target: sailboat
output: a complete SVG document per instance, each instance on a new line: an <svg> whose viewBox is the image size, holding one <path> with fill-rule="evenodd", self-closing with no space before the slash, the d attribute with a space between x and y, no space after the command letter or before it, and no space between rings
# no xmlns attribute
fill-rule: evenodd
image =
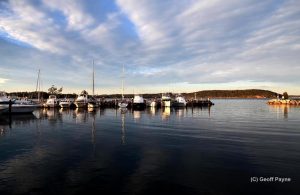
<svg viewBox="0 0 300 195"><path fill-rule="evenodd" d="M36 85L37 101L34 102L36 103L38 107L43 107L43 97L41 97L41 81L40 74L40 70L39 68L38 73L37 81Z"/></svg>
<svg viewBox="0 0 300 195"><path fill-rule="evenodd" d="M96 99L94 97L94 78L95 74L94 67L94 59L93 62L93 82L92 80L93 87L92 92L92 96L89 100L88 104L88 108L95 108L99 106Z"/></svg>
<svg viewBox="0 0 300 195"><path fill-rule="evenodd" d="M129 105L128 104L124 99L124 65L123 65L122 80L122 98L121 102L119 102L118 106L121 108L125 108Z"/></svg>

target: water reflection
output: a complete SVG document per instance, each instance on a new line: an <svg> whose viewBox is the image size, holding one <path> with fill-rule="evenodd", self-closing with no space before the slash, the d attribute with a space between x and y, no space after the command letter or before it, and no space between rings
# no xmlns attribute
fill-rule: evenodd
<svg viewBox="0 0 300 195"><path fill-rule="evenodd" d="M212 108L213 120L208 120L211 108L173 109L168 108L155 110L148 109L144 112L129 112L125 109L87 110L38 110L32 115L12 116L11 120L6 116L0 116L0 150L2 151L0 161L0 194L13 194L9 192L24 194L54 194L83 194L93 190L98 194L106 194L109 190L117 194L196 194L211 192L218 194L245 194L253 189L253 185L248 180L253 175L283 175L298 181L300 168L299 161L299 133L298 128L300 112L300 108L295 110L289 106L269 107L262 103L255 107L250 101L248 105L234 103ZM280 191L289 190L296 193L299 187L294 183L283 185L276 185ZM49 121L60 121L53 118L62 118L63 125L49 126ZM288 117L293 120L276 120L276 112L280 114L280 119ZM43 134L37 135L36 129L43 130ZM161 121L170 119L171 123ZM8 123L13 124L10 130ZM235 191L238 185L242 187ZM139 122L135 123L136 118Z"/></svg>
<svg viewBox="0 0 300 195"><path fill-rule="evenodd" d="M136 121L140 119L141 117L142 111L136 110L134 110L133 113L133 117L135 120Z"/></svg>
<svg viewBox="0 0 300 195"><path fill-rule="evenodd" d="M127 108L123 108L120 110L121 116L121 139L123 146L126 142L125 131L125 115L127 112Z"/></svg>
<svg viewBox="0 0 300 195"><path fill-rule="evenodd" d="M1 136L4 136L11 128L12 130L12 126L20 126L24 127L29 126L38 118L36 116L30 113L31 114L27 114L9 115L0 115L0 132Z"/></svg>
<svg viewBox="0 0 300 195"><path fill-rule="evenodd" d="M178 119L179 118L184 117L186 113L186 109L184 108L175 108L175 112Z"/></svg>
<svg viewBox="0 0 300 195"><path fill-rule="evenodd" d="M162 108L162 120L168 120L170 116L171 112L171 108L169 107L166 107Z"/></svg>
<svg viewBox="0 0 300 195"><path fill-rule="evenodd" d="M289 112L291 107L290 105L269 105L269 106L273 112L275 112L278 119L282 117L282 116L286 119L288 119Z"/></svg>
<svg viewBox="0 0 300 195"><path fill-rule="evenodd" d="M150 113L153 117L156 113L156 107L150 107Z"/></svg>
<svg viewBox="0 0 300 195"><path fill-rule="evenodd" d="M91 138L92 140L91 139L93 147L93 152L95 156L96 148L96 127L95 123L96 115L95 113L92 117L92 129L91 136L92 134Z"/></svg>
<svg viewBox="0 0 300 195"><path fill-rule="evenodd" d="M74 112L74 113L76 117L76 123L86 123L87 121L87 114L86 109L80 108L76 108Z"/></svg>

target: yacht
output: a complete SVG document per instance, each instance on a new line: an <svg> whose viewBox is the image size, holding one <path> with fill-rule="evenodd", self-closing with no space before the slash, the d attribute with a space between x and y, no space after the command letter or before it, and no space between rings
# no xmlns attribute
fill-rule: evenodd
<svg viewBox="0 0 300 195"><path fill-rule="evenodd" d="M75 101L75 103L74 101L76 107L78 108L82 108L87 107L88 101L88 96L87 94L83 94L79 96Z"/></svg>
<svg viewBox="0 0 300 195"><path fill-rule="evenodd" d="M60 107L63 108L69 108L71 104L70 100L66 98L62 100L61 100L59 104Z"/></svg>
<svg viewBox="0 0 300 195"><path fill-rule="evenodd" d="M0 112L5 113L31 113L39 106L31 101L24 100L22 101L12 100L9 98L7 96L5 92L0 92ZM9 106L11 103L11 109L10 111Z"/></svg>
<svg viewBox="0 0 300 195"><path fill-rule="evenodd" d="M172 105L172 106L177 107L186 107L187 102L186 101L184 97L180 95L178 95L175 99L175 100Z"/></svg>
<svg viewBox="0 0 300 195"><path fill-rule="evenodd" d="M136 94L135 96L134 94L133 104L133 108L136 109L144 109L146 106L146 104L143 97L140 95Z"/></svg>
<svg viewBox="0 0 300 195"><path fill-rule="evenodd" d="M167 107L171 107L171 98L169 94L162 94L161 103L162 101L162 106Z"/></svg>
<svg viewBox="0 0 300 195"><path fill-rule="evenodd" d="M53 108L59 106L59 102L55 95L49 95L49 97L44 105L44 107L48 107Z"/></svg>
<svg viewBox="0 0 300 195"><path fill-rule="evenodd" d="M88 101L88 108L95 108L99 107L99 105L97 101L94 97L91 97Z"/></svg>

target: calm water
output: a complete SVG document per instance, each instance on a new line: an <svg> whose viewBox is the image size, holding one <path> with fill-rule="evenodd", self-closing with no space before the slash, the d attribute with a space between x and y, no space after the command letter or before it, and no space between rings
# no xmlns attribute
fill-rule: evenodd
<svg viewBox="0 0 300 195"><path fill-rule="evenodd" d="M173 110L175 109L137 111L108 109L92 111L76 110L38 110L32 115L24 115L12 116L11 121L8 116L0 116L0 184L0 194L87 194L92 191L98 194L300 194L300 107L268 106L265 100L214 100L215 105L209 109L205 108ZM283 183L275 182L250 182L251 177L284 177L291 178L290 182Z"/></svg>

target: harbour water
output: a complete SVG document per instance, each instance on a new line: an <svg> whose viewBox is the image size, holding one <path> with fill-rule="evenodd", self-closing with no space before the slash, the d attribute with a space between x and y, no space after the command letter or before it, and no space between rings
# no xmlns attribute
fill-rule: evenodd
<svg viewBox="0 0 300 195"><path fill-rule="evenodd" d="M110 109L80 110L39 109L30 115L0 116L0 194L90 194L94 192L98 194L276 194L300 194L300 106L267 105L265 100L212 100L216 104L210 108L166 109L148 109L141 111ZM290 178L287 182L271 181L271 177Z"/></svg>

